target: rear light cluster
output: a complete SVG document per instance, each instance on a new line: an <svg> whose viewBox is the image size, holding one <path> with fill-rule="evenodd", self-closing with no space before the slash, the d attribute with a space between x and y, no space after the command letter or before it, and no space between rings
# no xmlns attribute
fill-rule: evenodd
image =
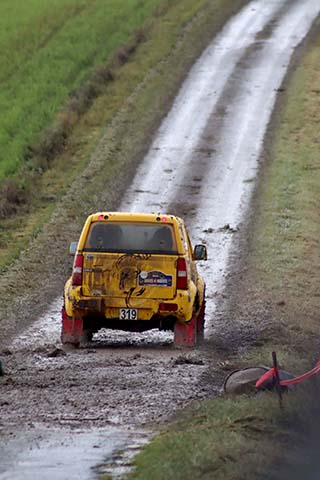
<svg viewBox="0 0 320 480"><path fill-rule="evenodd" d="M177 263L177 289L181 289L186 290L188 289L188 282L187 269L186 260L183 258L178 258Z"/></svg>
<svg viewBox="0 0 320 480"><path fill-rule="evenodd" d="M78 286L82 285L83 264L83 255L78 253L75 257L73 266L72 281L72 285L74 286Z"/></svg>
<svg viewBox="0 0 320 480"><path fill-rule="evenodd" d="M159 311L162 312L174 312L178 310L178 305L174 303L160 303L159 307Z"/></svg>

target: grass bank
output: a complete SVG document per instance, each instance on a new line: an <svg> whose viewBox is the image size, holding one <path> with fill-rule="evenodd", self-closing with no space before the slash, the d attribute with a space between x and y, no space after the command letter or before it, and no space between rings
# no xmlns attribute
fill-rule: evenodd
<svg viewBox="0 0 320 480"><path fill-rule="evenodd" d="M159 0L127 0L120 2L116 0L94 0L57 0L46 2L35 0L27 2L3 0L0 6L0 58L1 66L0 83L1 87L0 94L1 115L0 122L0 181L17 170L27 162L30 169L37 168L30 159L29 149L39 141L44 128L51 124L55 116L59 112L73 91L73 95L89 77L92 71L109 60L116 49L127 44L136 30L143 25L147 18L151 17L156 8L164 3Z"/></svg>
<svg viewBox="0 0 320 480"><path fill-rule="evenodd" d="M314 35L309 39L308 48L296 60L284 85L269 131L262 170L255 195L253 212L246 238L241 246L245 253L236 270L230 285L232 296L227 322L230 328L252 329L252 324L259 323L259 331L242 356L229 352L232 363L241 367L270 364L270 352L276 350L282 366L291 372L299 375L310 368L319 352L319 291L320 273L319 269L320 207L319 115L320 107L320 35ZM135 460L136 471L129 478L140 479L212 479L295 478L286 473L286 464L299 464L302 446L306 445L314 420L311 413L312 381L306 381L299 391L285 397L285 411L280 410L275 395L269 394L235 397L221 397L195 407L154 440ZM308 453L304 450L302 454L305 474Z"/></svg>
<svg viewBox="0 0 320 480"><path fill-rule="evenodd" d="M135 460L136 471L128 477L140 480L151 479L158 480L202 480L221 479L244 480L259 478L270 479L273 473L270 467L270 460L277 461L294 457L296 446L306 440L306 432L302 430L293 431L291 425L304 420L304 416L308 411L306 404L302 410L296 410L296 399L286 398L286 412L280 412L277 398L271 394L253 398L243 397L233 398L219 398L214 401L205 402L184 413L185 417L174 423L169 431L161 433ZM276 449L282 444L282 451ZM284 452L284 446L288 451Z"/></svg>

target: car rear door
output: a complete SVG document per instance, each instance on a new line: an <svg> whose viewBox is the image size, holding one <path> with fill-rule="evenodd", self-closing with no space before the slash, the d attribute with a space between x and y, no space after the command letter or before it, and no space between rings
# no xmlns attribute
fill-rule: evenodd
<svg viewBox="0 0 320 480"><path fill-rule="evenodd" d="M173 226L169 225L163 226L151 223L138 223L94 222L90 229L84 250L83 281L82 290L84 296L123 297L153 299L172 299L176 293L176 275L178 255Z"/></svg>

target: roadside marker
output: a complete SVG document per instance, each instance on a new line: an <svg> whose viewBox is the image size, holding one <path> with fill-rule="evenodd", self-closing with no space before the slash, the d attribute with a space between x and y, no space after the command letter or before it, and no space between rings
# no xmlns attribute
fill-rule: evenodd
<svg viewBox="0 0 320 480"><path fill-rule="evenodd" d="M283 407L282 395L280 381L279 375L278 364L277 359L276 352L272 352L273 366L274 374L275 386L279 399L279 404L281 410Z"/></svg>

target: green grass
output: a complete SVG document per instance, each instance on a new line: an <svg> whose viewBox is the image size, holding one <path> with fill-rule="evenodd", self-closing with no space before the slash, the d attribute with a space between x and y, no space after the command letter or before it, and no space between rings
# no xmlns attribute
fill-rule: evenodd
<svg viewBox="0 0 320 480"><path fill-rule="evenodd" d="M252 253L249 259L251 270L265 293L265 302L281 300L285 302L284 308L278 308L279 319L290 325L303 327L307 331L317 333L318 325L315 320L317 305L319 301L318 285L320 280L320 272L316 267L319 257L320 217L319 200L320 194L319 128L319 117L320 99L318 85L320 80L319 51L320 38L318 37L314 48L305 56L290 83L288 92L283 101L283 113L275 119L278 129L270 155L270 163L265 170L262 180L262 187L258 205L259 213L252 241Z"/></svg>
<svg viewBox="0 0 320 480"><path fill-rule="evenodd" d="M285 458L288 462L294 458L296 444L305 440L304 432L292 431L291 426L308 413L308 404L298 410L295 398L285 397L286 411L280 410L277 397L267 392L258 396L226 397L219 397L214 401L204 402L189 411L185 411L184 418L172 424L170 429L161 433L135 459L135 471L128 477L137 480L151 479L156 480L202 480L221 479L244 480L259 478L266 472L271 473L269 460L279 461ZM278 448L280 440L282 445L291 446L286 453Z"/></svg>
<svg viewBox="0 0 320 480"><path fill-rule="evenodd" d="M57 0L51 1L35 0L24 2L20 0L3 0L0 5L0 61L1 65L0 82L0 181L9 175L15 173L24 162L27 146L37 142L43 129L51 123L57 113L64 105L72 92L82 85L97 66L107 62L116 49L129 41L136 29L142 26L160 4L164 3L160 0L94 0Z"/></svg>

